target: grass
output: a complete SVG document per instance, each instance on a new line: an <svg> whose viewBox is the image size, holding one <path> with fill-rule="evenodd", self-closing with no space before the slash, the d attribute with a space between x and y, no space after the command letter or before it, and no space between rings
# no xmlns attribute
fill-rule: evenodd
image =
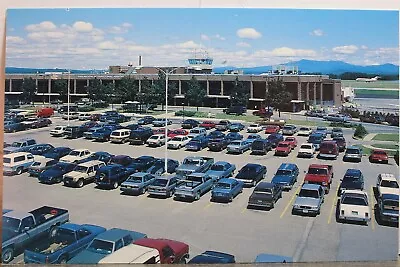
<svg viewBox="0 0 400 267"><path fill-rule="evenodd" d="M378 143L380 144L372 144L371 146L378 148L385 149L393 149L395 150L399 148L398 145L394 144L384 144Z"/></svg>
<svg viewBox="0 0 400 267"><path fill-rule="evenodd" d="M371 140L382 141L390 141L399 142L399 134L378 134Z"/></svg>
<svg viewBox="0 0 400 267"><path fill-rule="evenodd" d="M371 153L373 149L363 146L362 147L363 153L364 155L368 155L368 157ZM389 150L385 151L388 153L389 157L393 157L396 152L397 151L387 151Z"/></svg>
<svg viewBox="0 0 400 267"><path fill-rule="evenodd" d="M375 89L377 90L369 89L355 89L355 95L358 97L365 97L384 98L398 98L399 96L399 90L385 90Z"/></svg>
<svg viewBox="0 0 400 267"><path fill-rule="evenodd" d="M349 86L355 88L399 88L399 84L398 81L386 81L368 82L360 82L353 80L342 80L342 86Z"/></svg>
<svg viewBox="0 0 400 267"><path fill-rule="evenodd" d="M288 119L290 120L286 120L286 124L292 124L306 126L322 126L329 127L330 123L323 121L316 121L298 120L294 120Z"/></svg>

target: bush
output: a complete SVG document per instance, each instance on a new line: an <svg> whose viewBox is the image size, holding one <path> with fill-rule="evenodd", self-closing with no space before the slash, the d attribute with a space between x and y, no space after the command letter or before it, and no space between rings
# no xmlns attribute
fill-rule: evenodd
<svg viewBox="0 0 400 267"><path fill-rule="evenodd" d="M369 133L367 131L365 128L362 124L358 124L355 131L354 136L360 138L362 138Z"/></svg>
<svg viewBox="0 0 400 267"><path fill-rule="evenodd" d="M96 102L92 104L92 107L95 108L106 108L110 105L107 103L100 102Z"/></svg>
<svg viewBox="0 0 400 267"><path fill-rule="evenodd" d="M175 116L181 116L190 117L194 117L196 113L196 111L185 111L181 110L176 112L175 111Z"/></svg>
<svg viewBox="0 0 400 267"><path fill-rule="evenodd" d="M356 128L357 126L357 124L353 123L336 122L335 122L331 122L329 126L332 127L347 128Z"/></svg>
<svg viewBox="0 0 400 267"><path fill-rule="evenodd" d="M85 106L83 107L78 107L78 112L90 112L95 110L95 108L91 106Z"/></svg>

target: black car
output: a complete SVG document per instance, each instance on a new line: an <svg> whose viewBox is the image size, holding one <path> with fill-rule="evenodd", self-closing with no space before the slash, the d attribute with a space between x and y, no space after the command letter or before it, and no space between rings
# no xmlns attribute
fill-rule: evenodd
<svg viewBox="0 0 400 267"><path fill-rule="evenodd" d="M183 121L181 125L182 128L185 129L191 129L199 126L200 124L200 122L196 120L192 119L188 119L184 121Z"/></svg>
<svg viewBox="0 0 400 267"><path fill-rule="evenodd" d="M127 170L133 172L141 172L145 171L151 166L152 166L156 159L154 157L150 156L141 156L135 159L128 165L126 167Z"/></svg>
<svg viewBox="0 0 400 267"><path fill-rule="evenodd" d="M131 157L127 155L116 155L114 156L113 156L110 162L110 164L117 164L125 167L129 165L133 162L134 159Z"/></svg>
<svg viewBox="0 0 400 267"><path fill-rule="evenodd" d="M128 139L130 144L140 144L144 145L148 139L149 137L153 135L153 132L151 128L147 127L143 127L133 131L132 130Z"/></svg>
<svg viewBox="0 0 400 267"><path fill-rule="evenodd" d="M378 222L381 223L393 224L398 227L399 219L399 195L397 194L382 194L378 201L378 205L377 212Z"/></svg>
<svg viewBox="0 0 400 267"><path fill-rule="evenodd" d="M229 142L229 143L235 140L241 140L243 139L243 135L239 134L241 133L235 132L231 132L229 133L225 136L225 140L226 138Z"/></svg>
<svg viewBox="0 0 400 267"><path fill-rule="evenodd" d="M150 116L146 116L138 120L138 124L141 125L143 125L152 124L152 123L155 119L154 117Z"/></svg>
<svg viewBox="0 0 400 267"><path fill-rule="evenodd" d="M257 185L252 193L249 198L248 204L248 208L252 207L265 208L270 208L270 209L274 208L275 203L279 200L278 199L282 198L282 187L278 184L266 182L262 182Z"/></svg>
<svg viewBox="0 0 400 267"><path fill-rule="evenodd" d="M104 162L106 164L110 164L112 159L115 156L107 152L105 152L99 151L101 152L96 152L90 155L88 158L84 159L81 160L77 162L78 164L94 160L96 160Z"/></svg>
<svg viewBox="0 0 400 267"><path fill-rule="evenodd" d="M246 113L247 112L247 108L244 106L232 106L228 108L223 110L226 114L232 114L241 115Z"/></svg>
<svg viewBox="0 0 400 267"><path fill-rule="evenodd" d="M274 133L272 134L270 134L267 138L267 139L271 144L272 147L275 148L279 142L283 141L284 139L283 135L282 134Z"/></svg>
<svg viewBox="0 0 400 267"><path fill-rule="evenodd" d="M223 132L216 130L215 130L211 132L205 137L210 140L211 139L225 138L225 134Z"/></svg>
<svg viewBox="0 0 400 267"><path fill-rule="evenodd" d="M252 142L251 147L252 154L259 154L264 155L268 153L272 148L272 145L270 141L266 139L257 139Z"/></svg>
<svg viewBox="0 0 400 267"><path fill-rule="evenodd" d="M120 184L126 180L131 173L126 170L122 165L114 164L109 164L111 165L104 166L97 170L96 173L95 178L95 182L97 186L103 188L103 187L108 188L117 189Z"/></svg>
<svg viewBox="0 0 400 267"><path fill-rule="evenodd" d="M229 141L227 139L223 138L213 138L215 139L210 139L208 143L208 147L210 151L221 151L225 149L226 149L229 144Z"/></svg>
<svg viewBox="0 0 400 267"><path fill-rule="evenodd" d="M42 155L54 149L54 146L50 144L37 144L32 146L25 149L23 150L26 152L28 152L32 154L33 155Z"/></svg>
<svg viewBox="0 0 400 267"><path fill-rule="evenodd" d="M64 136L65 134L66 138L74 139L77 138L82 137L84 132L85 132L84 128L82 128L79 126L68 126L64 131Z"/></svg>
<svg viewBox="0 0 400 267"><path fill-rule="evenodd" d="M190 264L220 264L235 263L235 259L234 255L229 254L221 252L213 251L206 251L201 254L194 257L187 263Z"/></svg>
<svg viewBox="0 0 400 267"><path fill-rule="evenodd" d="M159 158L161 159L156 159L150 168L147 169L146 172L151 174L160 175L164 173L165 173L165 162L164 158ZM167 161L167 173L174 173L176 169L179 165L179 163L177 160L169 159Z"/></svg>
<svg viewBox="0 0 400 267"><path fill-rule="evenodd" d="M71 148L67 147L56 147L52 149L43 154L44 157L48 158L52 158L58 160L62 157L63 157L69 154L72 150Z"/></svg>
<svg viewBox="0 0 400 267"><path fill-rule="evenodd" d="M130 124L126 126L123 127L130 130L131 130L131 131L139 129L141 126L142 125L136 124Z"/></svg>
<svg viewBox="0 0 400 267"><path fill-rule="evenodd" d="M241 169L236 176L235 179L242 181L246 185L254 186L260 181L265 178L267 171L267 167L259 164L248 163L243 167Z"/></svg>
<svg viewBox="0 0 400 267"><path fill-rule="evenodd" d="M364 190L364 177L360 169L347 169L347 170L343 178L342 180L341 178L341 183L337 194L340 196L344 190Z"/></svg>
<svg viewBox="0 0 400 267"><path fill-rule="evenodd" d="M49 184L59 183L63 181L63 175L67 173L72 171L77 165L72 163L60 162L59 162L41 173L38 178L39 182Z"/></svg>

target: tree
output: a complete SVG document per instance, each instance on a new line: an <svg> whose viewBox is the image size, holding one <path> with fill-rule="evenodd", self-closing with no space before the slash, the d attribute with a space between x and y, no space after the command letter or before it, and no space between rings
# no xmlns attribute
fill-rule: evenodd
<svg viewBox="0 0 400 267"><path fill-rule="evenodd" d="M150 104L155 104L157 101L155 93L153 89L155 89L154 88L151 83L147 78L143 78L145 79L141 80L141 90L139 94L138 92L138 101L142 103L140 104L145 104L146 106Z"/></svg>
<svg viewBox="0 0 400 267"><path fill-rule="evenodd" d="M153 89L155 96L156 104L161 104L162 106L162 110L164 110L165 98L165 88L166 90L165 80L166 76L163 72L159 71L158 75L158 79L154 81L153 88ZM169 79L168 86L168 99L173 99L174 97L178 92L178 90L177 85L175 81L170 81Z"/></svg>
<svg viewBox="0 0 400 267"><path fill-rule="evenodd" d="M123 77L117 85L115 89L115 100L118 102L123 103L127 101L135 101L137 98L138 90L138 86L135 80L130 77Z"/></svg>
<svg viewBox="0 0 400 267"><path fill-rule="evenodd" d="M198 108L201 104L202 105L207 93L205 88L201 87L199 83L195 77L193 75L191 79L188 83L188 89L186 95L188 102L195 105L198 112Z"/></svg>
<svg viewBox="0 0 400 267"><path fill-rule="evenodd" d="M34 97L37 92L36 83L34 79L30 77L31 78L24 78L22 84L22 93L21 97L26 101L31 103L34 101Z"/></svg>
<svg viewBox="0 0 400 267"><path fill-rule="evenodd" d="M59 80L55 80L54 85L53 83L53 88L54 92L59 93L59 99L66 100L68 95L68 82L66 79L63 79Z"/></svg>
<svg viewBox="0 0 400 267"><path fill-rule="evenodd" d="M268 107L272 106L273 107L279 110L279 116L280 118L280 113L282 109L288 108L290 106L290 102L292 99L292 95L287 89L285 83L281 80L278 80L274 81L268 81L268 94L267 92L265 101Z"/></svg>
<svg viewBox="0 0 400 267"><path fill-rule="evenodd" d="M233 87L233 88L230 94L231 106L243 106L247 107L247 106L249 99L249 94L245 87L243 82L241 80L240 82L237 76L234 82Z"/></svg>

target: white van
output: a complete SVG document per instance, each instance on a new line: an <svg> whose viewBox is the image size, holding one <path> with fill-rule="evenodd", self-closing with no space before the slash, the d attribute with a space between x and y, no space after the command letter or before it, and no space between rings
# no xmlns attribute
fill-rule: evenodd
<svg viewBox="0 0 400 267"><path fill-rule="evenodd" d="M22 172L26 170L32 165L34 161L34 157L31 153L25 152L18 152L14 153L11 153L3 156L3 173L6 174L11 174L9 175L18 174L16 175L22 174Z"/></svg>
<svg viewBox="0 0 400 267"><path fill-rule="evenodd" d="M119 130L114 130L110 135L110 141L114 143L123 143L127 141L130 135L130 132L132 132L128 129L117 129Z"/></svg>
<svg viewBox="0 0 400 267"><path fill-rule="evenodd" d="M107 256L99 261L98 263L119 264L156 264L160 263L160 256L158 250L153 248L150 248L134 244L129 245L124 247Z"/></svg>
<svg viewBox="0 0 400 267"><path fill-rule="evenodd" d="M197 136L204 136L204 138L207 134L207 132L205 128L200 127L196 127L196 128L191 129L188 135L189 138L193 138Z"/></svg>

